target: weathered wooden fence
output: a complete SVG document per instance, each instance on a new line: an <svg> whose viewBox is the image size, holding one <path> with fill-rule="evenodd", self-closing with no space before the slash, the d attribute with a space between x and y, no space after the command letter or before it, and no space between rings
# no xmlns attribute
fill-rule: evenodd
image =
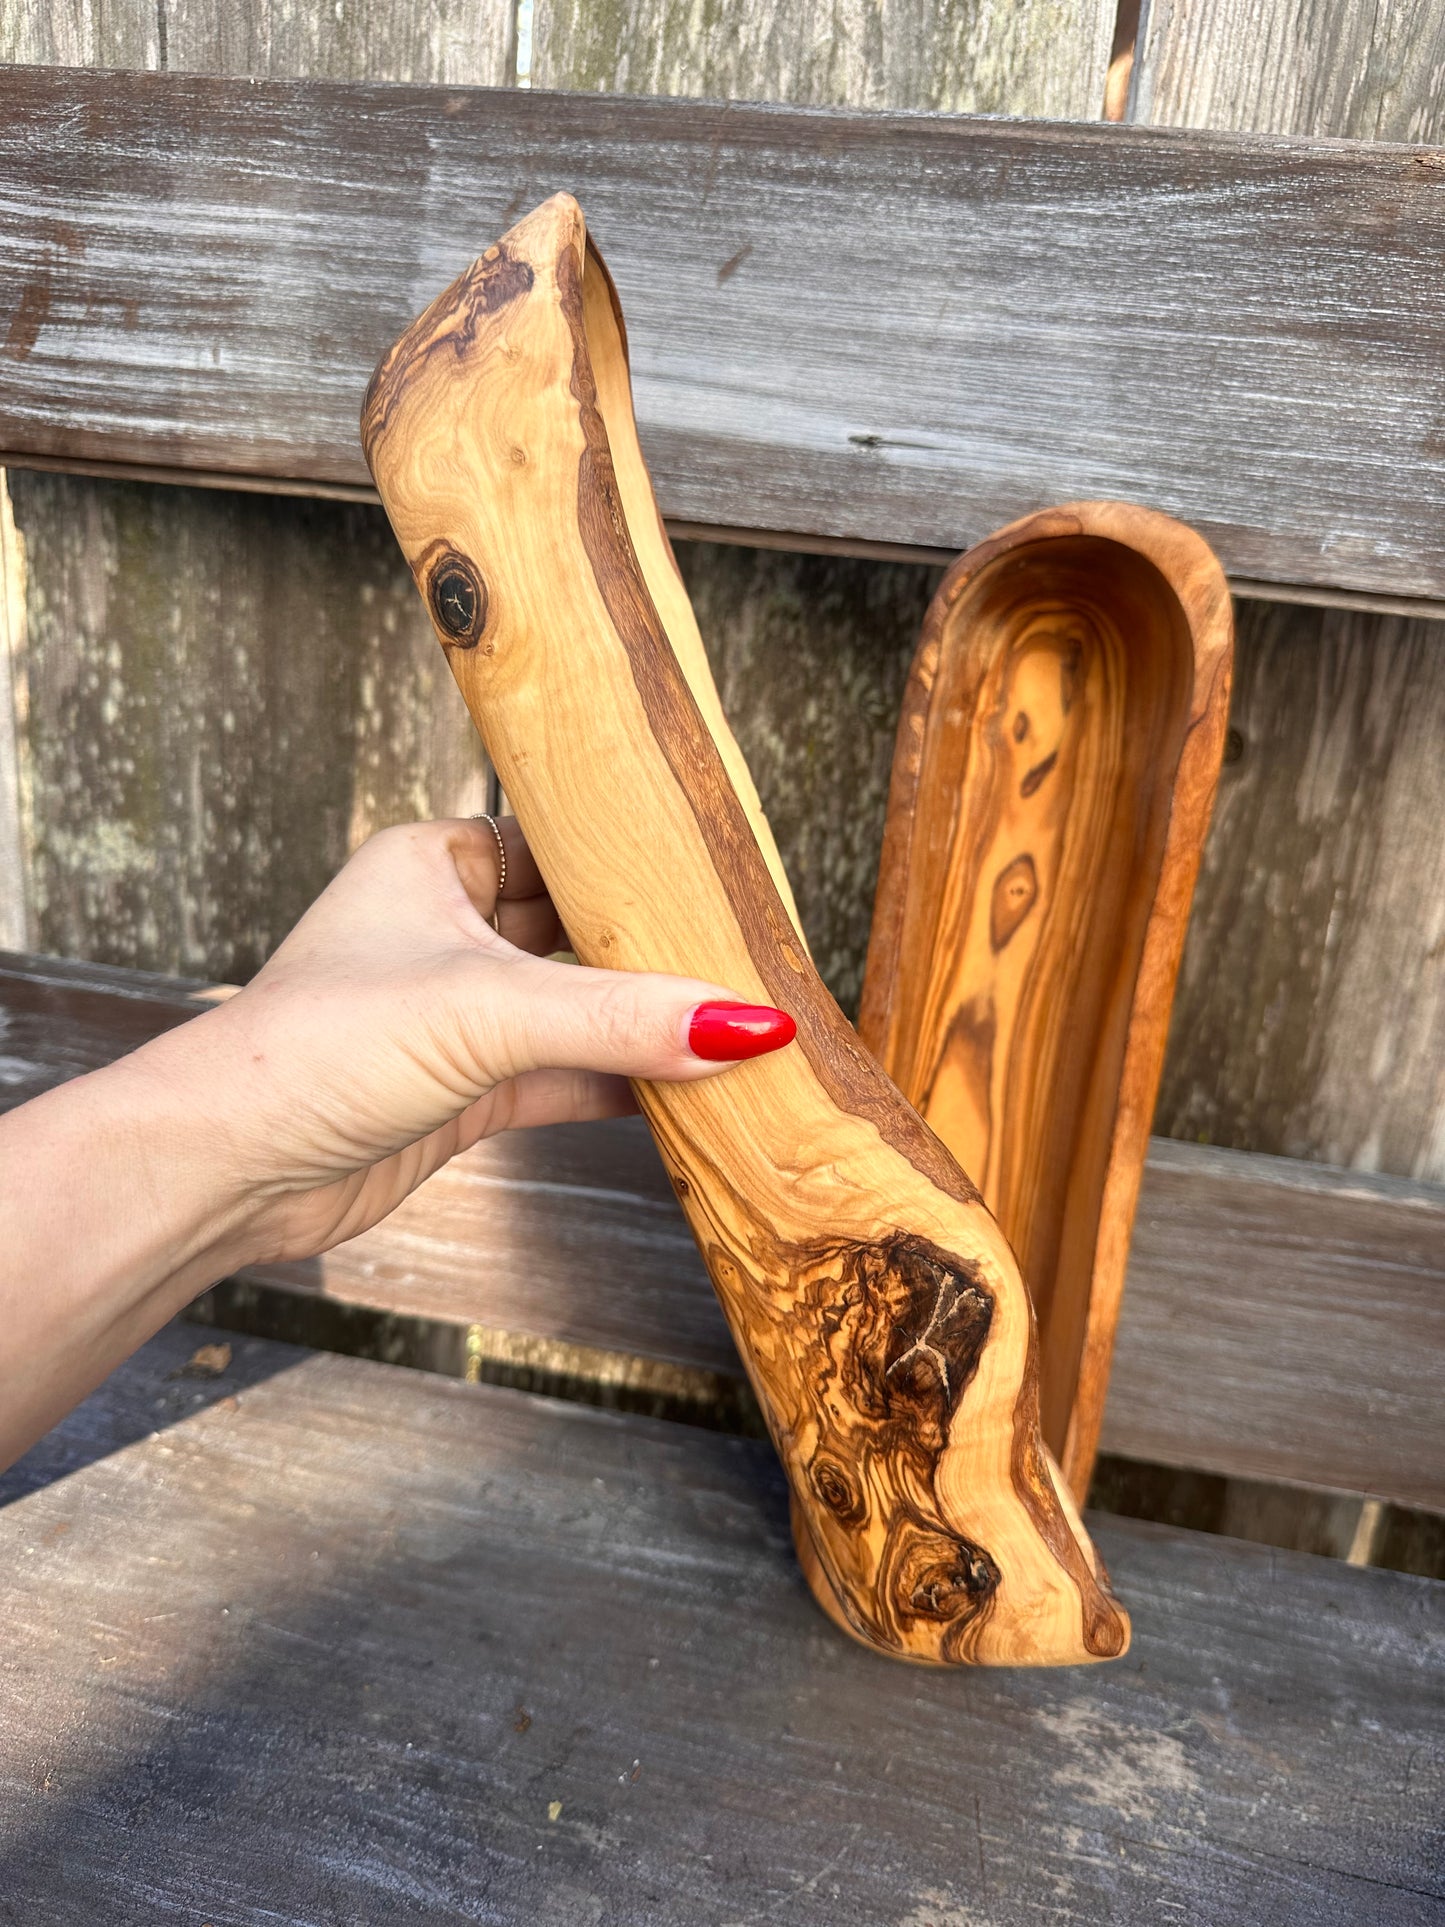
<svg viewBox="0 0 1445 1927"><path fill-rule="evenodd" d="M355 842L376 826L422 813L481 807L488 776L379 511L364 505L14 470L0 539L0 942L220 978L247 975ZM1231 749L1199 891L1156 1128L1167 1134L1434 1179L1445 1175L1445 625L1427 608L1332 595L1321 581L1311 603L1244 599ZM539 0L520 20L510 0L377 0L355 9L297 9L280 0L167 0L148 8L0 0L0 59L249 74L662 93L1098 119L1118 23L1115 0L1021 0L1004 8L919 0L881 10L854 0L780 6ZM859 990L897 701L933 570L923 565L690 542L680 551L727 707L773 819L821 967L846 1004ZM1155 0L1141 34L1125 111L1139 123L1430 142L1445 139L1445 78L1435 0L1319 8L1278 0L1264 14L1235 0Z"/></svg>

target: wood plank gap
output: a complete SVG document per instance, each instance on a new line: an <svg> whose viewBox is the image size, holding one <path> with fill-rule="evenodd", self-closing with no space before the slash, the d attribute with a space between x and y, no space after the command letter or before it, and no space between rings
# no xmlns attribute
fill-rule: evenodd
<svg viewBox="0 0 1445 1927"><path fill-rule="evenodd" d="M742 1377L622 1351L492 1326L388 1311L239 1277L217 1282L182 1314L188 1322L481 1383L503 1385L529 1393L756 1438L766 1438L766 1428L750 1388Z"/></svg>
<svg viewBox="0 0 1445 1927"><path fill-rule="evenodd" d="M1289 583L1229 576L1230 591L1239 599L1296 605L1335 608L1421 620L1445 621L1445 600L1338 589L1323 585Z"/></svg>
<svg viewBox="0 0 1445 1927"><path fill-rule="evenodd" d="M361 503L380 506L376 489L366 484L184 466L77 458L30 453L10 454L0 452L0 469L25 469L115 481L128 481L220 491Z"/></svg>
<svg viewBox="0 0 1445 1927"><path fill-rule="evenodd" d="M743 1437L767 1437L752 1391L742 1379L618 1351L488 1326L383 1312L239 1278L214 1285L183 1314L186 1322L446 1376ZM1396 1568L1445 1578L1445 1517L1303 1482L1243 1479L1111 1454L1102 1456L1086 1503L1093 1510L1370 1565L1388 1536L1408 1549Z"/></svg>
<svg viewBox="0 0 1445 1927"><path fill-rule="evenodd" d="M363 503L379 507L377 490L367 485L170 466L0 453L0 469L13 468L86 476L101 479L244 493ZM770 551L942 567L955 560L957 550L904 543L823 536L801 531L760 529L663 517L673 541L704 542ZM1231 592L1240 599L1335 608L1445 622L1445 599L1431 599L1229 576Z"/></svg>

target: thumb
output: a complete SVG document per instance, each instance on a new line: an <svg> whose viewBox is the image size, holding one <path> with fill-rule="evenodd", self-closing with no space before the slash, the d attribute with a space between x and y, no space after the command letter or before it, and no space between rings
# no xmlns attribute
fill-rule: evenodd
<svg viewBox="0 0 1445 1927"><path fill-rule="evenodd" d="M739 1061L785 1047L797 1033L794 1020L780 1009L746 1002L736 994L706 982L653 973L603 970L531 957L518 957L489 1001L485 1017L506 1076L547 1068L598 1071L648 1080L681 1081L709 1076Z"/></svg>

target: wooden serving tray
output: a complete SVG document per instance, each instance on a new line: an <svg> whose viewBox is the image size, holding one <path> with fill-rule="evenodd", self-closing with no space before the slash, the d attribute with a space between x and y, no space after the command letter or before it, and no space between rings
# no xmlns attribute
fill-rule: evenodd
<svg viewBox="0 0 1445 1927"><path fill-rule="evenodd" d="M1131 1231L1187 919L1222 756L1232 664L1232 607L1222 568L1202 538L1169 516L1127 504L1086 501L1020 519L967 552L949 569L926 616L900 719L860 1022L863 1039L979 1187L1018 1256L1040 1323L1043 1433L1076 1494L1086 1492L1098 1442Z"/></svg>

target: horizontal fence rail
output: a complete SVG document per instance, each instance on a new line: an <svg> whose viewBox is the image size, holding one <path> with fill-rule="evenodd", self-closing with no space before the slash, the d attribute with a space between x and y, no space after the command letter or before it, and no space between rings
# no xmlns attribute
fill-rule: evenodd
<svg viewBox="0 0 1445 1927"><path fill-rule="evenodd" d="M1143 1185L1104 1433L1107 1452L1234 1475L1330 1486L1445 1511L1438 1417L1445 1391L1445 1188L1154 1139ZM315 1261L251 1267L241 1282L331 1300L335 1306L589 1348L613 1361L653 1361L711 1381L741 1378L736 1352L666 1176L639 1119L501 1135L452 1162L382 1225ZM197 1013L193 986L138 973L0 952L0 1032L5 1037L0 1111L99 1065Z"/></svg>
<svg viewBox="0 0 1445 1927"><path fill-rule="evenodd" d="M666 515L682 523L853 545L953 550L1018 512L1083 494L1133 498L1191 519L1238 578L1427 599L1445 592L1445 155L1423 149L1118 127L402 86L269 82L12 67L0 71L0 458L324 492L365 486L356 415L372 363L410 317L521 213L559 187L575 191L618 279L629 321L642 432Z"/></svg>

